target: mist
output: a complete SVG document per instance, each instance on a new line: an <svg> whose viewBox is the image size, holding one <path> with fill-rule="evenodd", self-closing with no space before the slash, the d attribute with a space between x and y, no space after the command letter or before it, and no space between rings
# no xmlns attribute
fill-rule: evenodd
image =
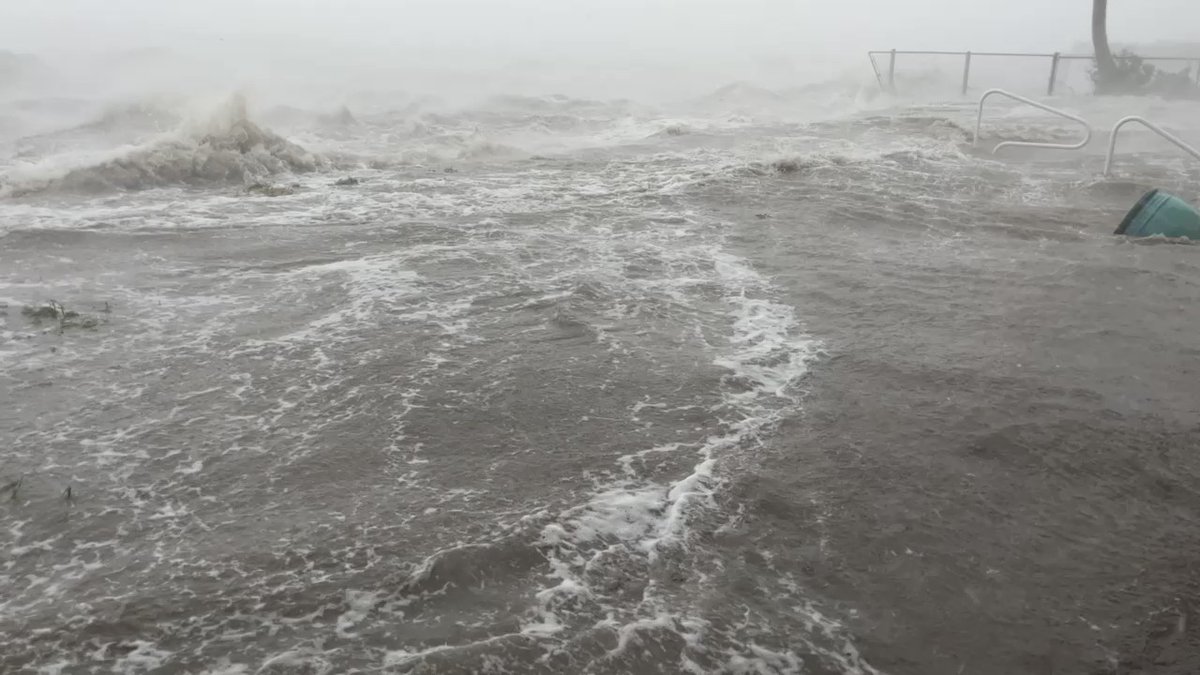
<svg viewBox="0 0 1200 675"><path fill-rule="evenodd" d="M411 0L401 3L369 0L289 2L262 0L162 3L149 0L66 0L35 5L8 3L0 11L0 49L38 55L73 77L69 89L245 89L327 92L366 81L391 80L398 88L433 95L466 95L499 91L645 97L684 96L740 80L773 87L823 81L838 77L870 77L863 54L866 49L941 49L1066 51L1088 38L1090 2L1054 3L1014 0L999 6L944 0L910 2L785 0L613 0L506 0ZM1114 41L1187 39L1185 27L1200 21L1200 9L1185 0L1158 0L1152 3L1113 2L1110 21Z"/></svg>

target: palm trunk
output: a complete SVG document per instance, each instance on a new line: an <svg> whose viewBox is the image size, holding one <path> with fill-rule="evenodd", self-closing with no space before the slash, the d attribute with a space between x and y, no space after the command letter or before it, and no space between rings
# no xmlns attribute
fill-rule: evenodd
<svg viewBox="0 0 1200 675"><path fill-rule="evenodd" d="M1114 82L1116 73L1116 65L1108 42L1107 31L1107 0L1093 0L1093 10L1092 33L1097 71L1097 83L1100 89L1104 89L1108 85Z"/></svg>

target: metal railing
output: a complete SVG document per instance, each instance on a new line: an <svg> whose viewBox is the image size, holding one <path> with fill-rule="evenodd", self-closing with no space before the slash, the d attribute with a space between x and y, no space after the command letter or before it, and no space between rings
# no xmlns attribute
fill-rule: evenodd
<svg viewBox="0 0 1200 675"><path fill-rule="evenodd" d="M1200 151L1162 128L1141 117L1131 116L1122 119L1114 126L1111 136L1104 171L1105 177L1110 176L1116 150L1119 133L1123 127L1131 123L1139 123L1175 145L1194 158L1200 161Z"/></svg>
<svg viewBox="0 0 1200 675"><path fill-rule="evenodd" d="M869 51L868 55L881 90L896 93L896 74L897 56L902 55L931 56L963 56L962 94L967 95L969 88L973 57L1015 57L1038 58L1049 60L1049 77L1046 95L1054 96L1061 63L1065 61L1081 60L1086 61L1094 61L1094 56L1053 53L972 52L968 51L907 51L894 49L886 51ZM1200 87L1200 57L1145 57L1144 61L1181 62L1195 65L1196 84ZM886 83L875 61L875 56L889 56Z"/></svg>
<svg viewBox="0 0 1200 675"><path fill-rule="evenodd" d="M976 127L974 137L974 145L978 146L980 137L984 108L987 99L997 95L1006 97L1059 116L1079 123L1085 128L1086 132L1084 139L1080 142L1075 144L1062 144L1019 141L1007 141L999 143L991 152L995 154L1005 147L1027 147L1069 150L1076 150L1084 148L1092 139L1093 133L1091 125L1082 118L1022 96L1000 89L991 89L984 93L979 102Z"/></svg>

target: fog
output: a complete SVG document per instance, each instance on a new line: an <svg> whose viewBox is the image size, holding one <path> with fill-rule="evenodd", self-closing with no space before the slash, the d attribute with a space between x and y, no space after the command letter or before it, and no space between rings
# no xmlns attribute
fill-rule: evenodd
<svg viewBox="0 0 1200 675"><path fill-rule="evenodd" d="M223 0L163 2L159 0L50 0L40 3L5 2L0 9L0 50L37 54L57 64L96 64L118 54L122 67L138 66L138 85L189 87L315 87L388 78L398 87L430 91L509 89L525 91L583 89L614 95L676 94L741 80L772 86L818 81L841 76L870 76L863 52L868 49L940 49L1068 51L1088 39L1091 2L1028 0L987 3L977 0L843 0L411 0ZM1195 36L1200 10L1194 0L1113 0L1109 28L1115 42L1186 40ZM86 70L77 75L76 84L98 86L97 77L118 88L129 79Z"/></svg>

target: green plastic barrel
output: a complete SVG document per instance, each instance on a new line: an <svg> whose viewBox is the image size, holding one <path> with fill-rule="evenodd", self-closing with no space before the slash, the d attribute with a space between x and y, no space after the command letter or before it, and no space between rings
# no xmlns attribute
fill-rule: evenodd
<svg viewBox="0 0 1200 675"><path fill-rule="evenodd" d="M1160 190L1155 189L1143 196L1126 216L1114 234L1138 237L1161 235L1167 237L1179 237L1200 240L1200 211L1181 199Z"/></svg>

